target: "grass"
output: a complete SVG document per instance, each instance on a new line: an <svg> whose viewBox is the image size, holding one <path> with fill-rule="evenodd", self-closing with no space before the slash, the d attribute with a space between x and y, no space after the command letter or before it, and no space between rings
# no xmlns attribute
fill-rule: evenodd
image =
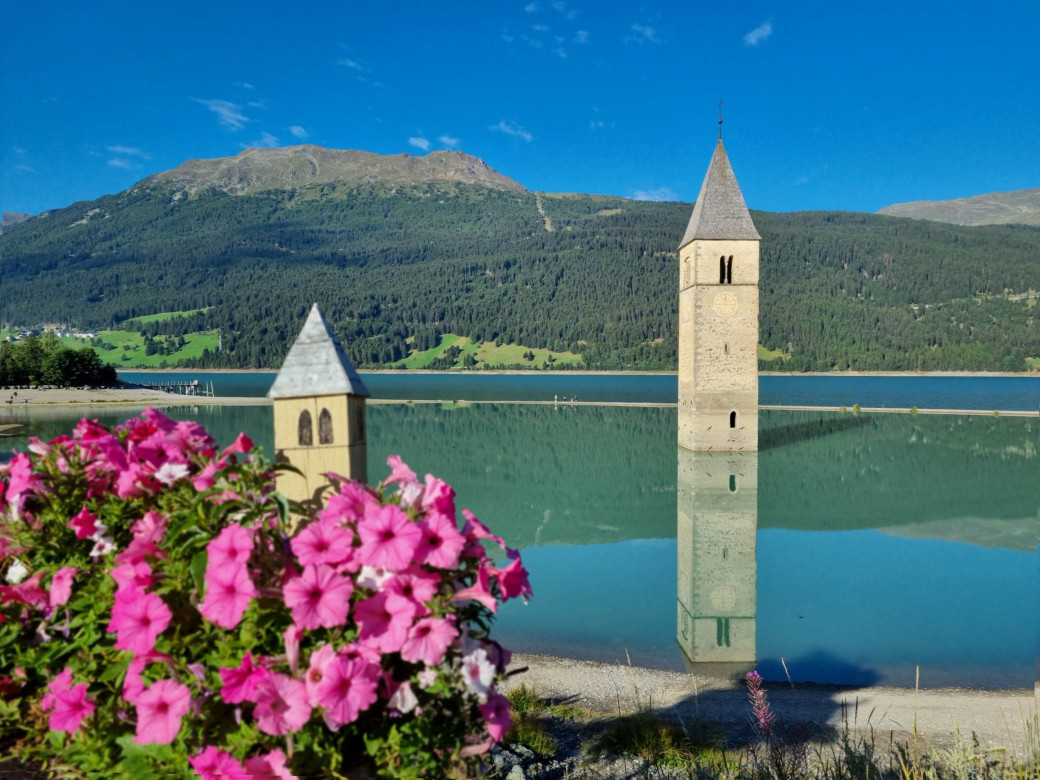
<svg viewBox="0 0 1040 780"><path fill-rule="evenodd" d="M117 369L150 368L157 368L165 361L168 366L174 366L184 360L201 357L205 349L215 352L220 341L216 331L201 332L184 335L185 347L166 355L157 353L149 356L145 354L144 339L139 333L121 330L106 330L98 332L98 336L104 344L112 345L112 349L94 347L95 351L105 363L113 364ZM68 346L84 346L87 342L74 339L62 339L73 342ZM161 343L168 338L164 336L156 336L155 341Z"/></svg>
<svg viewBox="0 0 1040 780"><path fill-rule="evenodd" d="M785 354L781 349L770 350L760 344L757 348L757 355L758 359L768 361L782 359L785 361L790 360L791 356L789 354Z"/></svg>
<svg viewBox="0 0 1040 780"><path fill-rule="evenodd" d="M569 352L560 352L514 344L504 344L497 347L494 342L476 342L466 337L453 334L442 335L437 346L427 350L412 350L408 357L397 363L408 369L421 369L426 368L445 355L450 348L457 347L460 351L452 367L463 368L463 361L468 354L476 360L476 368L486 367L490 368L517 365L529 365L533 368L539 368L549 364L549 355L553 357L555 365L561 367L568 366L576 368L582 366L582 355ZM526 360L523 355L529 352L534 354L534 360Z"/></svg>
<svg viewBox="0 0 1040 780"><path fill-rule="evenodd" d="M185 317L194 314L207 311L213 307L207 307L199 309L169 312L141 316L126 320L125 322L131 324L145 324L153 322L161 322L180 317Z"/></svg>

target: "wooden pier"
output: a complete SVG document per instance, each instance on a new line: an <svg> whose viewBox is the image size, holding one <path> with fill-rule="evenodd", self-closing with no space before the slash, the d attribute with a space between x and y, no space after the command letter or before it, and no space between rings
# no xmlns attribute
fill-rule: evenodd
<svg viewBox="0 0 1040 780"><path fill-rule="evenodd" d="M169 393L193 397L215 397L212 380L203 382L196 380L177 382L164 382L158 383L142 382L136 383L142 387Z"/></svg>

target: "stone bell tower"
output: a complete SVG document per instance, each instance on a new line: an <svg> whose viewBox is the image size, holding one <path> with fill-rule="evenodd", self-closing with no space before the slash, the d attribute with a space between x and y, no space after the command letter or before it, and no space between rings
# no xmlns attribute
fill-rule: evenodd
<svg viewBox="0 0 1040 780"><path fill-rule="evenodd" d="M267 395L273 401L274 419L274 443L277 461L290 463L303 473L281 472L277 479L277 489L291 500L303 502L314 500L329 482L325 475L330 471L351 479L367 481L367 456L365 414L365 400L369 393L337 339L333 335L315 302Z"/></svg>
<svg viewBox="0 0 1040 780"><path fill-rule="evenodd" d="M684 236L680 244L678 400L678 446L695 451L753 452L758 450L758 369L759 255L760 235L755 228L723 146L721 133Z"/></svg>

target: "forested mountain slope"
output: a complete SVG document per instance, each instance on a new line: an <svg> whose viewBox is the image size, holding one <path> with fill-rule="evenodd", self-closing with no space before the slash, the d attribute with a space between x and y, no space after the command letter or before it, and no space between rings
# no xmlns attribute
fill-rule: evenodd
<svg viewBox="0 0 1040 780"><path fill-rule="evenodd" d="M366 174L348 181L328 181L253 192L257 176L225 185L162 174L119 193L46 213L5 230L0 239L0 322L23 325L57 321L95 329L159 311L206 311L147 325L149 332L177 334L221 328L225 350L199 359L203 365L245 367L278 366L312 302L317 301L358 365L390 364L448 334L580 353L589 369L676 367L677 246L692 205L634 201L615 197L542 194L542 205L555 230L548 232L534 195L461 154L455 161L475 174L435 178ZM963 227L864 214L831 212L780 214L754 212L762 240L761 342L787 355L763 367L792 370L869 369L1025 369L1027 358L1040 356L1034 295L1040 276L1040 228L1013 226Z"/></svg>

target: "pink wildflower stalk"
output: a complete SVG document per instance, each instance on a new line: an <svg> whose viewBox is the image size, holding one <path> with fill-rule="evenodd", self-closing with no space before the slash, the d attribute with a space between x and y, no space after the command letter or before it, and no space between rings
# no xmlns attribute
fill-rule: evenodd
<svg viewBox="0 0 1040 780"><path fill-rule="evenodd" d="M753 722L766 738L771 734L776 718L770 707L765 690L762 686L762 678L755 669L745 675L745 683L748 690L748 695L752 708Z"/></svg>

